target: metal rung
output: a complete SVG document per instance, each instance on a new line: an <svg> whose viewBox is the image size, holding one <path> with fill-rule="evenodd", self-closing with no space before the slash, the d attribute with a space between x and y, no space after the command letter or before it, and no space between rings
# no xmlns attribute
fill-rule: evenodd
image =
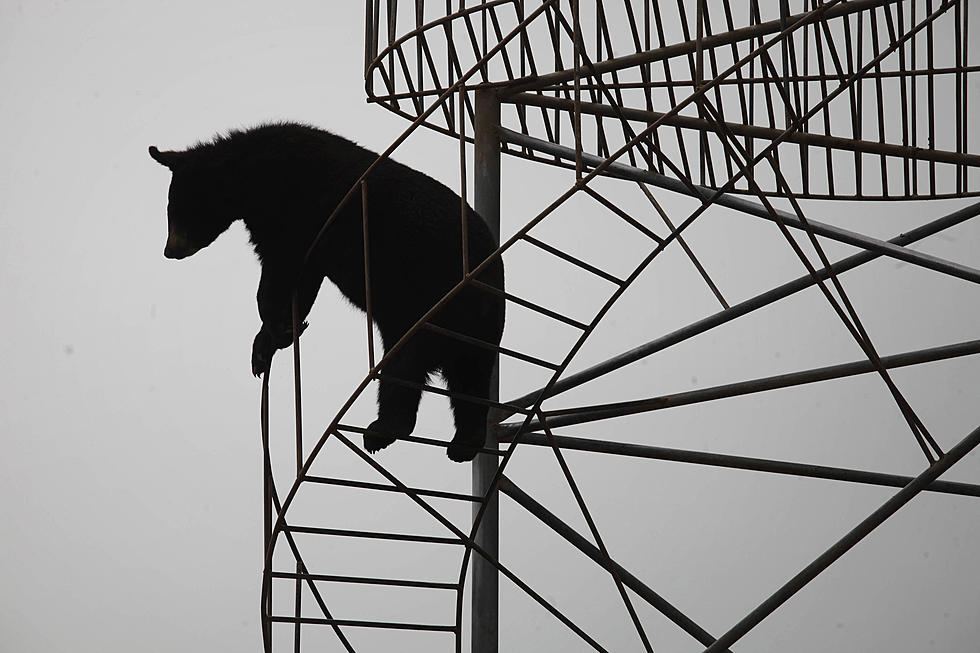
<svg viewBox="0 0 980 653"><path fill-rule="evenodd" d="M398 493L403 493L407 492L395 486L361 481L313 476L304 476L301 480L319 484L359 488ZM482 502L482 497L462 494L416 488L408 488L407 491L421 496L427 496L473 502Z"/></svg>
<svg viewBox="0 0 980 653"><path fill-rule="evenodd" d="M629 224L649 238L658 244L662 244L665 240L659 236L604 197L589 186L583 186L583 190L601 204Z"/></svg>
<svg viewBox="0 0 980 653"><path fill-rule="evenodd" d="M408 534L367 531L300 526L285 526L284 530L293 533L338 536L347 537L428 543L462 545L463 541L457 538L451 538Z"/></svg>
<svg viewBox="0 0 980 653"><path fill-rule="evenodd" d="M419 624L340 619L330 619L305 617L273 616L269 619L275 623L285 623L315 625L340 626L388 629L443 632L456 633L456 627L443 625Z"/></svg>
<svg viewBox="0 0 980 653"><path fill-rule="evenodd" d="M544 251L575 265L620 287L626 284L624 281L563 251L525 233L522 239Z"/></svg>
<svg viewBox="0 0 980 653"><path fill-rule="evenodd" d="M445 396L456 399L488 406L492 408L503 409L509 411L526 415L531 414L531 411L525 408L493 401L470 395L451 392L445 389L427 384L416 383L382 374L378 374L377 378L382 381Z"/></svg>
<svg viewBox="0 0 980 653"><path fill-rule="evenodd" d="M689 450L558 435L552 435L554 445L564 450L573 450L701 465L796 476L900 488L911 482L913 477L854 469ZM980 485L949 481L935 480L924 489L928 491L966 496L980 497ZM533 433L523 435L520 444L547 447L552 446L552 441L546 435Z"/></svg>
<svg viewBox="0 0 980 653"><path fill-rule="evenodd" d="M560 366L529 355L481 340L426 322L422 326L426 329L439 334L476 346L484 348L527 362L556 371L561 368Z"/></svg>
<svg viewBox="0 0 980 653"><path fill-rule="evenodd" d="M434 446L445 447L450 443L447 441L431 438L415 436L398 436L395 440ZM365 428L342 424L338 424L335 430L361 434L375 433ZM484 447L479 449L480 452L498 456L503 456L507 452L499 450Z"/></svg>
<svg viewBox="0 0 980 653"><path fill-rule="evenodd" d="M458 590L458 585L454 583L447 583L441 582L362 577L286 572L278 572L274 571L270 573L273 578L307 580L329 582L407 587L426 589L435 589Z"/></svg>
<svg viewBox="0 0 980 653"><path fill-rule="evenodd" d="M584 331L589 329L588 325L563 315L540 306L534 303L498 289L477 280L470 281L474 286L495 294L515 303L564 323L578 328Z"/></svg>

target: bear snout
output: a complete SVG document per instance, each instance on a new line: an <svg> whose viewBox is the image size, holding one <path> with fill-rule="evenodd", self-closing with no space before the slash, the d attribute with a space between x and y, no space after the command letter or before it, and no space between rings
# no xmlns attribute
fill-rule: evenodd
<svg viewBox="0 0 980 653"><path fill-rule="evenodd" d="M168 237L164 252L164 256L169 259L183 259L195 253L200 248L195 246L183 236L179 234L171 233Z"/></svg>

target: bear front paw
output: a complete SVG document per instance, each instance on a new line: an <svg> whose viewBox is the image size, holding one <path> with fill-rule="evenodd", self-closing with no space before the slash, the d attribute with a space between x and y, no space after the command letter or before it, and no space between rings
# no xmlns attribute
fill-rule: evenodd
<svg viewBox="0 0 980 653"><path fill-rule="evenodd" d="M285 349L293 344L293 336L292 323L290 322L277 324L270 329L276 349ZM299 327L299 334L302 335L308 326L308 322L303 321Z"/></svg>
<svg viewBox="0 0 980 653"><path fill-rule="evenodd" d="M253 375L257 377L267 373L270 368L272 359L276 349L273 337L265 329L261 329L256 335L253 344L251 360Z"/></svg>
<svg viewBox="0 0 980 653"><path fill-rule="evenodd" d="M371 423L367 428L368 432L363 435L363 445L365 450L373 454L388 446L401 437L409 435L413 431L413 426L403 425L399 425L383 421L379 419Z"/></svg>

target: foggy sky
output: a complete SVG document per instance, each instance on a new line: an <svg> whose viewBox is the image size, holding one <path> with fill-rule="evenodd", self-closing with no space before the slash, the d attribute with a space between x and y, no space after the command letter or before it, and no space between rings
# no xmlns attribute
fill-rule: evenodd
<svg viewBox="0 0 980 653"><path fill-rule="evenodd" d="M225 130L280 118L310 122L382 151L408 123L364 101L362 3L293 3L94 2L0 2L0 295L6 318L0 345L0 525L0 650L13 652L258 651L262 540L259 384L248 367L259 269L240 223L206 250L180 263L163 259L168 172L146 156L147 145L176 150ZM567 457L613 556L715 635L722 633L895 492L888 489L569 452ZM924 493L740 642L738 651L973 651L980 641L980 504L974 498ZM925 462L881 381L869 375L563 430L566 434L915 475ZM566 395L553 408L641 398L863 358L820 294L812 289ZM842 278L882 355L978 338L980 292L972 284L891 260L879 260ZM502 502L502 559L614 651L642 650L609 578L510 502ZM609 314L571 366L573 372L719 310L720 306L676 247L651 266ZM305 428L312 443L365 375L364 321L331 287L324 287L303 339ZM804 274L773 224L719 209L695 224L686 237L732 303ZM894 378L946 450L980 423L980 363L971 357L895 371ZM619 275L630 268L645 246L597 205L576 198L540 227L539 236ZM567 267L517 248L506 259L508 290L572 315L589 316L605 290ZM813 217L885 239L970 202L809 203ZM501 581L501 651L584 651L582 643L511 585ZM502 232L510 235L572 184L571 173L504 158ZM437 529L416 513L352 493L304 497L300 511L322 525ZM584 533L586 529L550 451L517 453L507 475ZM408 483L467 493L470 469L401 443L378 457ZM444 576L453 565L402 549L400 562L338 545L311 552L333 573L376 574L399 563ZM393 157L458 188L457 142L420 130ZM567 351L572 335L511 308L503 344L553 361ZM277 474L289 487L292 401L288 352L277 357L272 379ZM339 617L404 619L407 612L432 608L418 619L452 620L452 604L403 601L335 595ZM980 268L980 223L975 220L912 247ZM699 645L645 606L640 611L657 651L700 651ZM366 650L451 650L450 636L415 641L385 632L358 635ZM425 397L417 431L447 438L450 421L445 399ZM519 365L504 363L501 396L517 396L545 382ZM325 471L372 481L363 464L335 447L322 463ZM636 189L599 185L653 226L657 219ZM973 453L945 478L980 483L980 456ZM367 424L375 407L370 392L355 404L350 423ZM658 191L671 216L687 216L693 203ZM341 650L329 636L309 635L330 650ZM856 250L827 242L835 259ZM463 525L469 509L446 508Z"/></svg>

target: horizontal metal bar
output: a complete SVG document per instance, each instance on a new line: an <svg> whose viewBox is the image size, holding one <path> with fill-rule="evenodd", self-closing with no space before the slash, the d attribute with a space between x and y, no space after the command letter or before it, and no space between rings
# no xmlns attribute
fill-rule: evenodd
<svg viewBox="0 0 980 653"><path fill-rule="evenodd" d="M507 300L541 314L582 330L586 330L589 328L586 324L545 308L539 305L488 285L476 280L471 282L473 286L478 287L503 297Z"/></svg>
<svg viewBox="0 0 980 653"><path fill-rule="evenodd" d="M483 548L480 543L466 535L441 513L413 494L413 499L422 509L455 534L466 544L467 549L489 561L504 576L586 642L596 651L606 651L598 643L558 609L509 569L494 555ZM399 480L372 457L357 447L338 430L331 432L363 461L381 474L392 483L401 484ZM464 560L468 557L466 552L463 552Z"/></svg>
<svg viewBox="0 0 980 653"><path fill-rule="evenodd" d="M404 494L403 489L390 485L344 479L313 476L303 476L301 481L327 485L348 487ZM474 502L481 502L483 497L417 488L408 488L408 491L424 496Z"/></svg>
<svg viewBox="0 0 980 653"><path fill-rule="evenodd" d="M447 329L431 323L427 322L422 325L426 330L469 344L486 349L494 351L498 353L542 367L554 370L558 370L559 366L555 364L515 350L510 349Z"/></svg>
<svg viewBox="0 0 980 653"><path fill-rule="evenodd" d="M915 70L867 71L861 77L866 80L925 77L939 78L945 75L965 74L971 75L980 71L980 65L954 66ZM600 84L589 83L582 79L579 84L580 91L589 91L605 89L612 91L624 91L641 89L695 87L695 80L675 77L668 81L615 82L611 80ZM769 84L775 82L794 83L841 81L842 77L836 74L782 75L776 80L772 77L731 77L714 81L722 86L743 86ZM418 100L440 95L444 92L444 87L434 89L386 93L365 98L368 103L383 104L405 99ZM573 84L563 81L550 86L536 87L534 92L573 92ZM483 82L472 85L461 85L462 90L470 91L487 86ZM501 102L514 103L514 96L521 94L514 92L501 97Z"/></svg>
<svg viewBox="0 0 980 653"><path fill-rule="evenodd" d="M295 624L340 626L372 628L377 629L389 629L456 633L456 627L449 625L420 624L341 619L331 619L304 617L278 616L272 616L270 620L276 623L288 623Z"/></svg>
<svg viewBox="0 0 980 653"><path fill-rule="evenodd" d="M483 405L490 406L491 408L502 409L512 412L517 412L529 414L529 410L519 407L490 400L476 396L453 392L446 389L422 383L417 383L394 377L383 374L380 374L376 377L381 381L415 389L422 391L440 395L467 402Z"/></svg>
<svg viewBox="0 0 980 653"><path fill-rule="evenodd" d="M601 567L618 575L623 583L679 627L706 646L715 641L715 638L622 566L602 555L601 551L572 528L523 491L504 475L499 482L499 490L512 499Z"/></svg>
<svg viewBox="0 0 980 653"><path fill-rule="evenodd" d="M395 533L341 529L289 525L283 527L283 530L292 533L336 536L397 541L405 541L425 543L459 545L464 544L462 540L455 538Z"/></svg>
<svg viewBox="0 0 980 653"><path fill-rule="evenodd" d="M544 251L549 253L616 285L622 286L624 281L563 251L529 235L525 234L522 239Z"/></svg>
<svg viewBox="0 0 980 653"><path fill-rule="evenodd" d="M705 452L567 436L553 435L555 444L564 450L575 450L728 468L890 487L904 487L913 477L836 467ZM965 496L980 497L980 485L936 480L926 487L927 491ZM534 433L522 436L521 444L550 447L550 443L546 435Z"/></svg>
<svg viewBox="0 0 980 653"><path fill-rule="evenodd" d="M552 396L581 385L686 340L815 285L815 280L807 274L700 320L557 381L550 392ZM980 203L976 203L894 237L890 242L903 245L911 244L980 215ZM830 267L834 274L841 274L880 257L879 253L864 251L841 260ZM507 402L514 405L529 406L536 402L542 390L538 390ZM830 276L826 269L818 269L818 278L825 279Z"/></svg>
<svg viewBox="0 0 980 653"><path fill-rule="evenodd" d="M778 375L645 399L544 412L544 416L549 427L553 428L698 403L868 373L877 371L878 367L869 359ZM882 367L889 369L943 360L980 353L980 339L960 343L881 357L880 362ZM499 424L500 441L509 441L524 422ZM528 432L540 429L542 424L535 419L526 427Z"/></svg>
<svg viewBox="0 0 980 653"><path fill-rule="evenodd" d="M752 76L730 77L715 81L718 85L739 86L770 84L776 81L784 83L796 83L831 81L841 81L847 77L837 74L790 74L777 77ZM924 77L937 77L956 74L969 74L980 72L980 65L952 66L914 70L867 71L861 76L865 80ZM695 86L695 79L673 77L670 81L663 80L659 81L621 82L610 81L599 84L591 83L581 80L578 88L583 91L598 90L604 88L611 90L631 90L652 88L685 87ZM563 82L553 86L538 88L536 92L562 91L573 92L574 84ZM393 99L398 99L438 93L437 91L420 91L413 93L394 93L384 96ZM502 100L510 101L510 95Z"/></svg>
<svg viewBox="0 0 980 653"><path fill-rule="evenodd" d="M880 254L975 283L980 283L980 270L902 247L898 245L807 218L805 226L797 215L780 210L771 213L763 205L726 192L713 200L715 204L802 230L811 230L816 234L836 241L874 251ZM651 171L643 170L612 161L605 169L604 175L645 183L705 201L712 197L713 191L705 187L695 185L689 186L679 180ZM575 160L576 154L574 149L538 139L504 128L500 128L502 140L563 158L570 161ZM581 160L591 166L599 166L606 159L585 153L580 153Z"/></svg>
<svg viewBox="0 0 980 653"><path fill-rule="evenodd" d="M397 579L347 576L273 571L270 575L274 578L307 580L329 582L405 587L425 589L437 589L454 590L458 589L458 585L454 583Z"/></svg>
<svg viewBox="0 0 980 653"><path fill-rule="evenodd" d="M868 141L797 131L786 134L780 129L747 124L725 122L723 126L737 136L770 140L781 138L785 141L808 146L854 152L874 154L925 161L929 161L974 167L980 166L980 155ZM509 97L507 101L516 104L569 111L577 110L587 114L618 119L622 117L647 124L662 120L663 124L701 131L715 132L719 129L714 121L685 115L670 115L659 112L587 102L576 103L572 100L544 95L521 93Z"/></svg>
<svg viewBox="0 0 980 653"><path fill-rule="evenodd" d="M417 436L398 436L395 440L426 445L430 446L445 447L449 444L449 441ZM352 433L363 434L375 433L365 428L342 424L338 424L335 428L340 431ZM496 449L492 449L484 447L478 450L482 453L488 453L492 455L497 455L502 456L507 452Z"/></svg>
<svg viewBox="0 0 980 653"><path fill-rule="evenodd" d="M699 50L711 49L780 32L803 19L809 23L818 20L824 21L889 4L893 4L901 0L854 0L840 3L823 11L814 18L810 18L811 11L740 28L655 49L598 62L593 65L596 74L603 74L671 58L692 54ZM573 80L581 71L567 69L542 75L524 77L502 85L501 99L506 101L506 93L537 89Z"/></svg>
<svg viewBox="0 0 980 653"><path fill-rule="evenodd" d="M773 594L742 620L706 649L703 653L719 653L734 643L763 620L896 512L953 465L964 457L980 443L980 428L977 428L952 448L935 463L908 484Z"/></svg>

